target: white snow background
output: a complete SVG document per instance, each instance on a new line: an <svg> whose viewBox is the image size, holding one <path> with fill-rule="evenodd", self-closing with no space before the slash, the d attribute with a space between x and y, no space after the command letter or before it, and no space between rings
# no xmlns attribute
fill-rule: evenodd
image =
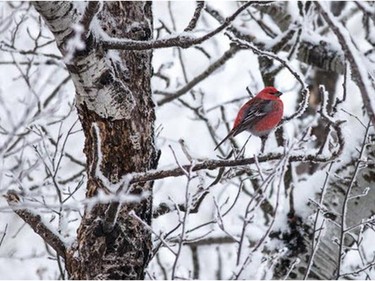
<svg viewBox="0 0 375 281"><path fill-rule="evenodd" d="M84 139L73 103L75 91L71 81L63 85L47 108L37 113L38 104L46 99L68 75L55 44L49 44L38 51L40 55L21 55L19 50L32 50L34 46L29 34L37 37L39 30L39 18L37 12L27 3L16 2L21 8L15 11L7 2L0 2L0 42L11 42L15 24L25 17L14 40L17 50L0 51L0 120L1 130L0 139L0 196L4 194L11 188L37 199L25 202L26 206L43 215L44 220L54 228L68 243L73 240L82 214L85 191L85 179L79 176L67 187L73 190L80 185L79 190L63 204L66 208L60 221L52 210L59 211L59 203L53 183L45 178L45 165L53 170L60 156L48 139L49 135L55 140L62 136L57 146L84 163L83 147ZM0 197L0 240L5 232L0 248L0 279L57 279L60 273L53 251L9 208L5 198ZM183 106L177 101L156 108L157 147L162 151L158 169L176 167L171 146L181 164L189 164L178 141L183 139L192 156L197 159L218 159L214 144L203 121L197 121L193 111ZM204 106L206 111L234 98L243 98L242 100L225 106L226 115L232 123L240 106L249 98L246 86L255 94L264 87L259 70L257 56L247 49L238 53L222 67L194 88L195 98L189 93L181 98L193 106L200 106L201 97L199 91L203 93ZM230 278L236 269L237 246L233 243L218 247L212 245L199 247L200 279L215 279L219 265L218 253L220 252L223 264L220 269L223 278ZM217 218L216 202L226 210L237 196L238 186L226 181L213 187L197 214L190 214L186 228L190 229ZM181 51L188 79L192 79L229 49L229 39L222 32L201 46L212 56L207 57L194 47ZM157 77L152 78L152 90L173 92L185 84L176 48L154 50L153 65L155 72L164 64L163 74L171 78L168 89L164 80ZM173 26L168 10L169 4L174 15L177 35L187 26L195 7L194 3L189 1L167 2L153 2L154 28L160 27L159 18L169 27ZM295 181L295 206L297 214L307 219L313 211L305 206L310 199L315 199L323 183L327 167L312 176ZM171 205L185 202L186 177L179 177L154 181L154 206L164 203ZM347 121L344 126L344 135L346 142L340 165L350 161L363 137L364 129L357 120L341 111L338 117ZM295 92L296 80L286 69L276 76L275 87L283 92L284 116L290 116L295 110L299 92ZM227 233L237 237L241 233L242 220L249 197L242 194L231 213L223 219ZM251 264L242 273L241 278L251 279L272 278L271 265L262 260L263 254L258 250L251 257ZM355 84L349 79L347 84L348 98L341 108L361 118L363 123L367 123L367 117L363 117L361 96ZM262 211L257 211L252 222L248 227L247 240L243 247L241 262L249 255L247 245L260 239L266 231ZM85 168L63 156L57 175L57 180L66 180ZM179 222L175 212L154 219L152 226L156 233L166 233ZM177 276L191 278L192 259L189 247L184 247L177 270ZM273 230L287 230L286 214L289 210L287 199L282 194ZM347 24L356 46L362 46L363 34L360 17L352 16ZM218 136L223 137L228 133L221 119L219 107L206 113ZM188 239L197 238L211 231L208 237L222 237L226 234L214 223L187 234ZM292 143L300 136L300 126L312 126L311 124L292 121L284 125L285 138ZM207 33L218 23L206 14L198 23L196 36ZM226 16L231 15L238 7L235 2L207 2ZM260 152L260 140L252 136L246 147L246 156L250 157ZM160 252L161 263L170 271L175 257L164 247ZM233 22L244 30L251 27L251 33L256 35L259 28L253 21L242 23L241 16ZM369 257L375 251L373 231L368 230L362 243L368 246ZM6 150L24 133L30 131L21 141L23 149L9 155ZM149 273L159 279L163 276L155 257L147 268ZM354 251L345 260L344 272L361 262ZM266 152L280 151L273 135L267 144ZM44 38L40 42L48 42L53 37L42 21ZM295 2L289 2L294 20L300 21ZM20 75L20 71L30 71L30 88ZM208 186L215 178L207 178L202 171L203 187ZM191 194L198 188L199 178L190 182ZM236 137L241 145L247 140L249 134L244 133ZM19 62L36 61L42 63L28 68ZM343 76L337 84L337 96L342 95ZM304 22L303 35L307 36L311 27L309 22ZM294 59L289 64L298 72L301 63ZM282 245L267 240L268 246L283 249ZM265 163L260 165L263 171L273 168L271 164ZM268 199L274 203L277 195L273 192ZM305 147L305 152L314 154L315 150ZM63 123L52 124L65 116ZM73 125L72 134L63 142ZM332 42L337 42L335 35L331 34ZM16 61L18 65L1 63ZM222 146L229 151L229 142ZM274 32L281 33L273 24ZM81 10L84 3L77 2ZM49 60L54 60L53 64L45 64ZM162 31L161 36L170 36ZM157 101L162 96L154 95ZM320 39L311 36L312 41ZM363 46L365 52L368 46ZM42 129L47 129L48 135Z"/></svg>

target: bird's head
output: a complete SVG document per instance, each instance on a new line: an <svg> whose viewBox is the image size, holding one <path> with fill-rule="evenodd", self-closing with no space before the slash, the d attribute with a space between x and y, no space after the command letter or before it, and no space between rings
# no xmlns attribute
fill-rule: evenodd
<svg viewBox="0 0 375 281"><path fill-rule="evenodd" d="M265 87L262 91L261 90L257 96L260 98L271 100L274 100L279 99L279 98L283 93L279 91L275 88L271 86L267 87Z"/></svg>

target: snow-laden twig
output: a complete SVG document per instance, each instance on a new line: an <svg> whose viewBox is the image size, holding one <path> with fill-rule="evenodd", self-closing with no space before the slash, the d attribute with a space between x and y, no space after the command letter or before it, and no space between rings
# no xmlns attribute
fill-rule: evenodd
<svg viewBox="0 0 375 281"><path fill-rule="evenodd" d="M345 241L344 241L346 233L348 228L346 224L348 205L348 200L349 202L351 192L356 180L365 150L366 146L367 140L371 126L371 119L367 126L364 137L362 143L361 148L357 162L349 185L345 193L342 207L341 216L341 225L340 223L341 232L340 230L339 249L338 263L336 277L338 280L341 276L342 259L344 254Z"/></svg>
<svg viewBox="0 0 375 281"><path fill-rule="evenodd" d="M328 41L324 40L325 43L323 47L319 42L312 42L311 38L304 38L301 36L297 51L297 59L310 65L313 65L326 70L342 74L344 71L344 56L342 52L336 50ZM245 32L233 25L227 28L231 32L238 38L239 38L253 44L258 47L264 49L265 43L259 40L259 36L257 34L253 34L247 30ZM274 9L279 7L284 10L284 5L258 5L256 9L265 8L273 13L269 16L281 17L284 19L290 18L290 15L278 12L274 14ZM224 18L217 10L213 9L210 5L206 5L205 10L220 23L224 23ZM289 26L289 20L287 26Z"/></svg>
<svg viewBox="0 0 375 281"><path fill-rule="evenodd" d="M18 208L21 203L21 200L17 193L13 190L9 190L4 196L7 201L9 205L17 215L23 219L44 241L54 249L59 256L65 258L66 252L66 247L62 237L60 237L57 233L52 230L52 227L47 225L45 221L44 223L40 215L35 214L28 209Z"/></svg>
<svg viewBox="0 0 375 281"><path fill-rule="evenodd" d="M190 21L188 25L184 30L184 32L192 31L196 26L199 18L200 18L201 14L205 4L205 1L197 1L196 10L195 8L194 14Z"/></svg>
<svg viewBox="0 0 375 281"><path fill-rule="evenodd" d="M225 52L220 58L211 64L201 73L195 77L193 79L178 90L172 93L156 91L155 94L162 94L166 96L157 102L157 105L160 106L164 105L182 96L187 93L191 90L199 83L211 75L215 71L222 66L237 53L241 49L237 47L239 46L231 45L230 49Z"/></svg>
<svg viewBox="0 0 375 281"><path fill-rule="evenodd" d="M237 44L242 48L251 50L256 54L260 56L264 56L277 61L281 63L296 79L304 90L307 86L303 80L302 79L302 74L300 73L291 66L287 60L281 58L281 57L274 53L269 51L262 50L257 47L251 43L236 37L234 34L228 32L227 34L229 38L233 42Z"/></svg>
<svg viewBox="0 0 375 281"><path fill-rule="evenodd" d="M307 279L311 269L314 259L314 257L318 249L320 240L325 223L325 219L324 218L321 224L318 229L318 223L320 215L320 210L318 207L317 209L314 222L313 231L313 236L311 240L311 252L304 277L304 281L305 280ZM319 203L320 206L324 205L323 204L326 191L326 188L328 184L331 170L334 162L331 162L327 171L325 180L321 189L321 193ZM318 233L317 237L316 235L317 231Z"/></svg>
<svg viewBox="0 0 375 281"><path fill-rule="evenodd" d="M374 267L375 267L375 261L372 262L361 268L357 270L350 272L345 273L340 275L340 278L350 277L351 276L356 275L365 271Z"/></svg>
<svg viewBox="0 0 375 281"><path fill-rule="evenodd" d="M264 5L270 3L270 1L249 1L236 10L233 14L225 19L224 23L215 29L208 33L200 37L194 37L190 32L186 32L179 35L167 38L147 41L124 39L118 39L114 38L108 39L101 39L100 44L106 49L134 50L145 50L162 48L175 47L188 48L195 45L202 43L222 31L230 25L232 21L234 21L238 15L245 10L251 5L256 4Z"/></svg>
<svg viewBox="0 0 375 281"><path fill-rule="evenodd" d="M373 81L369 77L369 71L366 67L365 60L361 54L357 49L354 44L350 35L346 28L338 21L326 7L319 2L313 2L318 8L321 12L321 15L330 27L334 33L337 37L340 44L351 67L352 74L353 80L357 85L361 93L364 105L371 120L374 126L375 124L375 98L373 94L374 89L373 85Z"/></svg>

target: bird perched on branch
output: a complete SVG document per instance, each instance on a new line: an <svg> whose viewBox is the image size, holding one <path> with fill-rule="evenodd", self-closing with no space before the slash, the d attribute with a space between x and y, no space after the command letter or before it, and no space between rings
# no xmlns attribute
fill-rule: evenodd
<svg viewBox="0 0 375 281"><path fill-rule="evenodd" d="M270 131L276 127L281 120L283 113L283 103L280 97L283 94L274 87L266 87L255 96L242 106L237 115L232 129L229 133L215 148L215 150L225 141L229 138L235 136L244 131L248 131L253 135L261 137L262 141L262 147L261 151L263 152L266 138Z"/></svg>

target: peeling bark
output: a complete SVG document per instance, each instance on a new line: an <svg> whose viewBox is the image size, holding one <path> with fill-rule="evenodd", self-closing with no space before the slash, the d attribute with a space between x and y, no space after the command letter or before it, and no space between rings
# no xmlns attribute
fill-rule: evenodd
<svg viewBox="0 0 375 281"><path fill-rule="evenodd" d="M150 84L152 72L151 62L152 50L138 51L104 51L95 41L95 36L89 32L86 37L81 38L85 41L85 49L73 51L73 58L66 63L76 89L76 104L85 136L85 152L87 159L86 171L88 176L87 197L92 197L101 191L108 192L112 187L100 180L96 172L96 166L112 185L118 183L124 175L134 172L142 172L156 168L158 160L154 145L154 126L155 116ZM122 205L116 202L109 204L98 204L86 210L78 231L77 239L66 255L66 267L72 279L142 279L151 254L151 234L142 224L128 213L133 210L144 221L151 225L152 203L152 196L148 196L140 202ZM108 36L136 40L150 40L152 36L152 19L151 2L105 2L94 18ZM43 17L55 37L59 48L63 55L72 51L67 48L67 42L75 36L74 23L78 23L83 17L71 2L35 2L34 6ZM152 182L140 182L131 186L130 193L137 195L152 191ZM113 225L110 229L103 227L107 217L113 210L116 216ZM85 18L85 29L90 25L90 17ZM94 126L98 128L98 132L94 131Z"/></svg>

